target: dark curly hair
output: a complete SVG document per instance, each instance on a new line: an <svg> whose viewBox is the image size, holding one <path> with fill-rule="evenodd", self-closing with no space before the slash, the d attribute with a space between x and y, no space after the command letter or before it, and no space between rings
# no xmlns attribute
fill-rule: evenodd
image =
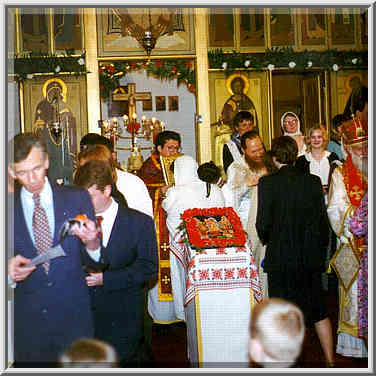
<svg viewBox="0 0 376 376"><path fill-rule="evenodd" d="M207 194L206 197L210 197L211 184L216 184L220 178L221 176L221 172L219 167L215 165L216 164L213 161L207 162L200 165L197 171L199 178L206 183L207 190Z"/></svg>

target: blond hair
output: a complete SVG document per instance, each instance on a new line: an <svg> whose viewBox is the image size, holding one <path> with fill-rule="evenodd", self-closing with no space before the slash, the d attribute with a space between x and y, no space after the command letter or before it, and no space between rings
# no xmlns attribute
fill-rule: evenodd
<svg viewBox="0 0 376 376"><path fill-rule="evenodd" d="M94 367L116 367L118 361L115 349L109 344L100 340L81 338L72 343L70 347L59 357L59 362L62 367L83 367L87 368Z"/></svg>
<svg viewBox="0 0 376 376"><path fill-rule="evenodd" d="M326 129L324 125L318 124L316 124L308 130L307 134L305 137L305 142L308 151L312 151L311 138L314 131L319 130L323 133L322 134L324 140L322 148L325 150L328 144L329 140L328 134Z"/></svg>
<svg viewBox="0 0 376 376"><path fill-rule="evenodd" d="M304 338L305 330L303 313L296 305L285 300L277 298L270 298L257 305L252 311L250 327L250 339L258 340L266 357L273 361L283 363L287 366L291 365L297 358L300 354Z"/></svg>

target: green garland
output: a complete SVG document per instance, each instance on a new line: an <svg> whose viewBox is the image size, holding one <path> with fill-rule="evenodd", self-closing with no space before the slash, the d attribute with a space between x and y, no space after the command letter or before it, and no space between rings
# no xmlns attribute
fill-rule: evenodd
<svg viewBox="0 0 376 376"><path fill-rule="evenodd" d="M290 47L275 47L271 49L267 49L265 53L241 53L234 51L227 53L220 49L216 49L208 53L209 65L209 69L222 69L229 75L236 70L243 69L264 70L266 69L273 70L277 68L285 68L296 71L304 71L317 68L328 70L337 71L343 69L366 69L368 62L368 52L351 50L345 51L341 51L333 49L324 51L308 51L296 52Z"/></svg>
<svg viewBox="0 0 376 376"><path fill-rule="evenodd" d="M99 70L100 93L103 100L107 100L114 89L118 88L120 85L119 80L130 72L145 69L147 75L152 75L160 79L169 80L177 79L177 84L179 85L183 83L187 85L189 92L195 92L195 77L193 63L191 60L177 59L165 59L167 60L135 61L130 61L107 63L101 63Z"/></svg>
<svg viewBox="0 0 376 376"><path fill-rule="evenodd" d="M15 75L16 80L20 81L33 78L35 74L51 74L68 73L76 75L80 75L89 73L86 68L85 57L85 53L75 57L72 50L67 50L64 55L47 54L39 53L29 53L15 56L14 58L8 59L8 73Z"/></svg>
<svg viewBox="0 0 376 376"><path fill-rule="evenodd" d="M219 48L208 52L209 69L221 69L228 75L238 70L259 70L284 68L293 71L306 71L310 69L322 69L336 71L343 69L367 69L368 59L368 52L351 50L347 51L332 50L320 51L308 51L296 52L290 47L275 47L263 53L241 53L234 51L228 53ZM177 79L177 84L186 84L190 92L195 93L195 76L193 60L183 59L165 59L163 60L135 60L107 63L100 63L99 71L100 91L102 99L106 101L114 90L120 86L120 79L130 72L144 69L148 75L152 75L160 79L169 80ZM79 56L74 56L72 50L67 50L63 56L59 56L51 54L31 53L17 56L8 60L8 73L14 73L17 80L32 79L35 74L50 74L69 73L77 75L90 73L86 70L85 53Z"/></svg>

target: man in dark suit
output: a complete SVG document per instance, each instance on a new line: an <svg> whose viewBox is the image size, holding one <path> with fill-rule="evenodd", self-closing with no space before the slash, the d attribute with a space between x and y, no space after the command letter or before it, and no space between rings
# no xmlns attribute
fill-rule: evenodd
<svg viewBox="0 0 376 376"><path fill-rule="evenodd" d="M51 185L46 175L49 164L49 158L44 143L31 133L17 134L11 141L9 146L10 156L8 170L11 176L23 186L14 193L14 248L10 250L11 254L8 263L8 280L15 285L14 300L14 358L17 366L54 366L59 356L72 342L81 337L90 337L94 334L88 287L85 282L85 274L82 268L81 254L100 248L93 207L87 191L72 187L60 187ZM85 214L87 218L84 222L81 229L76 231L77 236L68 236L62 241L61 245L66 255L37 266L27 266L30 260L42 252L59 243L59 231L65 220L73 218L79 214ZM43 226L39 221L43 217Z"/></svg>
<svg viewBox="0 0 376 376"><path fill-rule="evenodd" d="M273 139L271 151L274 162L279 169L277 173L260 178L258 190L258 206L256 222L256 228L260 239L266 246L266 252L264 262L264 270L268 277L268 285L269 297L275 297L282 298L295 303L300 307L304 314L307 326L314 326L319 338L328 365L332 367L334 363L332 330L330 321L326 311L324 296L321 281L321 274L325 268L326 249L329 239L329 226L320 177L299 171L294 165L298 154L298 147L296 141L288 135Z"/></svg>
<svg viewBox="0 0 376 376"><path fill-rule="evenodd" d="M111 167L106 161L91 160L78 168L75 174L74 182L79 186L87 188L91 197L98 220L101 222L104 265L100 270L90 272L86 279L87 283L90 288L92 308L94 316L95 337L113 345L119 357L120 367L142 366L143 357L145 292L146 283L157 276L158 266L158 256L154 222L150 216L116 202L111 196L111 189L113 182L113 177Z"/></svg>

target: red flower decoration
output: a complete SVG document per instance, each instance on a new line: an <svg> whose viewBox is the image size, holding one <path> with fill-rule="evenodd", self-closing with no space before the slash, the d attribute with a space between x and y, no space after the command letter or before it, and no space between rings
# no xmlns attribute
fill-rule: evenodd
<svg viewBox="0 0 376 376"><path fill-rule="evenodd" d="M187 68L190 68L192 65L190 61L186 61L185 64Z"/></svg>
<svg viewBox="0 0 376 376"><path fill-rule="evenodd" d="M177 72L177 67L175 66L174 65L171 69L172 72L175 73Z"/></svg>
<svg viewBox="0 0 376 376"><path fill-rule="evenodd" d="M102 85L100 85L100 90L104 90L104 86Z"/></svg>
<svg viewBox="0 0 376 376"><path fill-rule="evenodd" d="M132 61L131 63L131 67L136 67L137 66L137 62L136 61Z"/></svg>
<svg viewBox="0 0 376 376"><path fill-rule="evenodd" d="M258 277L258 275L257 270L253 269L251 269L251 279L254 279Z"/></svg>
<svg viewBox="0 0 376 376"><path fill-rule="evenodd" d="M199 273L199 280L205 280L209 279L209 270L207 269L203 270L200 270Z"/></svg>
<svg viewBox="0 0 376 376"><path fill-rule="evenodd" d="M222 269L214 269L212 275L213 279L216 279L221 280L222 278Z"/></svg>
<svg viewBox="0 0 376 376"><path fill-rule="evenodd" d="M234 268L230 268L232 269L225 269L225 279L233 279L234 277Z"/></svg>
<svg viewBox="0 0 376 376"><path fill-rule="evenodd" d="M190 246L195 249L215 248L219 248L218 252L224 252L221 250L230 247L245 247L246 237L239 217L232 207L223 207L225 208L193 209L188 209L183 213L181 217L184 222Z"/></svg>
<svg viewBox="0 0 376 376"><path fill-rule="evenodd" d="M107 68L107 71L110 73L114 73L115 71L115 67L113 65L109 65Z"/></svg>
<svg viewBox="0 0 376 376"><path fill-rule="evenodd" d="M246 278L247 276L247 268L239 268L238 271L238 278Z"/></svg>
<svg viewBox="0 0 376 376"><path fill-rule="evenodd" d="M163 64L164 63L160 60L156 60L155 63L154 63L157 68L161 67Z"/></svg>
<svg viewBox="0 0 376 376"><path fill-rule="evenodd" d="M190 92L194 92L195 90L195 86L191 84L188 85L188 89Z"/></svg>

